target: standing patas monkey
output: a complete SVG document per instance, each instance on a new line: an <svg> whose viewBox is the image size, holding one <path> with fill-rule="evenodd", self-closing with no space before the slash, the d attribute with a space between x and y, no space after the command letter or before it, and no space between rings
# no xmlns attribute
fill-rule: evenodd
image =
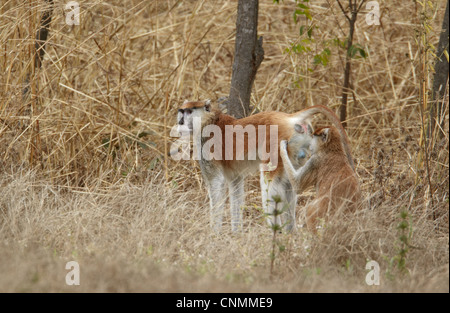
<svg viewBox="0 0 450 313"><path fill-rule="evenodd" d="M287 141L282 141L280 145L280 152L283 163L291 184L296 187L297 191L300 193L310 186L315 186L317 195L315 200L306 206L306 223L309 230L316 231L318 219L340 212L354 212L359 206L361 194L358 179L355 172L345 131L342 127L337 128L331 126L318 129L314 132L311 144L311 157L301 169L296 170L291 161L287 150L288 146Z"/></svg>
<svg viewBox="0 0 450 313"><path fill-rule="evenodd" d="M304 164L312 136L312 128L309 122L311 116L320 112L328 116L335 113L323 106L314 106L292 114L288 114L280 112L262 112L239 120L221 112L217 107L213 107L210 100L205 101L185 101L178 111L177 123L180 129L185 128L191 133L195 133L196 119L201 121L197 128L201 139L197 141L201 155L198 159L202 174L207 186L209 194L211 211L211 222L214 230L219 231L222 225L222 217L228 189L231 209L231 226L233 231L237 231L241 227L242 219L241 209L244 204L245 197L244 188L244 179L247 175L260 169L260 178L263 206L269 224L285 225L287 232L295 228L295 209L297 197L283 168L283 164L279 155L279 141L290 139L295 132L296 138L287 152L294 162L296 167ZM219 151L210 152L209 140L211 139L211 130L218 130L219 135ZM282 202L281 207L286 208L286 212L275 220L273 213L276 206L273 196L279 196ZM299 153L300 148L304 149L305 153ZM226 132L230 129L234 131L230 134ZM208 146L205 152L204 146Z"/></svg>

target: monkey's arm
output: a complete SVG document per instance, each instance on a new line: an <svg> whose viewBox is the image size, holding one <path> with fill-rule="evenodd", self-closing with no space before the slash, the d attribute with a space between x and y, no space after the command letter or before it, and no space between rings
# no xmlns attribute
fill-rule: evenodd
<svg viewBox="0 0 450 313"><path fill-rule="evenodd" d="M295 172L294 181L296 186L299 193L303 192L305 189L316 184L317 180L317 166L316 157L313 155L305 164L305 165L300 168ZM293 182L290 183L293 184Z"/></svg>
<svg viewBox="0 0 450 313"><path fill-rule="evenodd" d="M297 187L299 193L308 187L315 184L316 180L316 164L314 156L311 157L306 163L306 164L297 170L293 166L287 152L287 141L282 141L280 145L280 152L284 167L290 181L292 185Z"/></svg>

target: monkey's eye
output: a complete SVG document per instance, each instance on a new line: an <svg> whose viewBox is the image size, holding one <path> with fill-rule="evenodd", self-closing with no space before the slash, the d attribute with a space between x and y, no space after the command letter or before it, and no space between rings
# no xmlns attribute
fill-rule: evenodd
<svg viewBox="0 0 450 313"><path fill-rule="evenodd" d="M188 115L190 115L192 112L192 110L190 109L185 109L185 113Z"/></svg>
<svg viewBox="0 0 450 313"><path fill-rule="evenodd" d="M304 132L304 129L303 125L297 124L295 124L294 127L295 131L296 131L301 134L305 133Z"/></svg>

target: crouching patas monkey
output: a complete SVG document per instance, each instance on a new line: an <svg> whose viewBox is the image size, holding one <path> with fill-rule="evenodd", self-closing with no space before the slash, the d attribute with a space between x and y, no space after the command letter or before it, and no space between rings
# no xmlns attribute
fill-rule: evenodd
<svg viewBox="0 0 450 313"><path fill-rule="evenodd" d="M302 167L297 170L294 168L287 150L288 146L288 141L282 141L280 145L281 158L290 181L299 193L303 191L310 186L316 186L316 199L306 207L306 222L308 229L315 231L317 226L318 219L337 213L341 211L353 212L358 208L361 196L359 182L353 167L353 161L351 157L350 150L344 129L340 126L340 130L332 126L318 129L314 132L311 144L311 157Z"/></svg>
<svg viewBox="0 0 450 313"><path fill-rule="evenodd" d="M214 230L219 231L221 227L224 206L227 198L227 188L229 193L231 212L231 224L233 232L241 227L242 214L241 209L245 201L244 184L245 176L260 169L260 179L263 204L263 208L267 216L268 223L282 225L282 218L287 232L295 227L295 209L297 197L283 168L283 164L279 155L279 141L290 139L295 132L296 138L292 145L295 149L287 149L295 164L290 166L302 166L306 160L306 155L312 136L312 127L309 122L309 118L313 115L321 112L327 116L335 113L323 106L314 106L292 114L288 114L280 112L263 112L241 119L237 119L224 113L207 101L185 101L179 109L177 121L180 128L185 128L195 136L196 120L200 120L197 130L200 140L198 140L199 164L209 193L211 212L211 222ZM274 196L279 196L282 202L280 207L286 208L286 212L276 220L272 217L275 206ZM305 150L304 154L298 152L301 147ZM214 153L211 153L211 146L214 146ZM212 138L215 144L211 145Z"/></svg>

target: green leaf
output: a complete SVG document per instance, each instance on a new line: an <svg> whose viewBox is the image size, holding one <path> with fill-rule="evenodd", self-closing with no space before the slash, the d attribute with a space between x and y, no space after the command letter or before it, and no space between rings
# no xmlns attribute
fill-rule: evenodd
<svg viewBox="0 0 450 313"><path fill-rule="evenodd" d="M280 196L279 195L275 195L273 196L272 197L272 198L275 203L279 203L283 201L282 200Z"/></svg>
<svg viewBox="0 0 450 313"><path fill-rule="evenodd" d="M149 169L152 170L154 170L156 167L158 163L159 162L160 162L159 158L157 157L156 157L152 159L149 165Z"/></svg>
<svg viewBox="0 0 450 313"><path fill-rule="evenodd" d="M367 56L367 54L364 49L360 44L355 44L350 47L348 51L348 55L352 58L361 58L359 57L366 58ZM358 52L359 56L356 56L356 55Z"/></svg>
<svg viewBox="0 0 450 313"><path fill-rule="evenodd" d="M303 24L300 28L300 36L302 36L304 32L304 30L306 26L304 25Z"/></svg>
<svg viewBox="0 0 450 313"><path fill-rule="evenodd" d="M311 20L312 19L312 15L310 14L309 10L305 10L303 11L299 9L297 10L295 10L294 13L293 17L296 24L298 21L297 16L300 15L304 15L307 19Z"/></svg>
<svg viewBox="0 0 450 313"><path fill-rule="evenodd" d="M281 231L282 230L280 225L276 224L272 224L271 227L272 231L277 232Z"/></svg>
<svg viewBox="0 0 450 313"><path fill-rule="evenodd" d="M319 55L315 55L314 57L313 64L316 65L320 64L322 60L321 61L321 56Z"/></svg>
<svg viewBox="0 0 450 313"><path fill-rule="evenodd" d="M408 216L408 212L407 211L403 211L400 213L400 217L403 219L406 219Z"/></svg>
<svg viewBox="0 0 450 313"><path fill-rule="evenodd" d="M309 12L309 10L307 11L305 11L305 16L310 20L312 20L312 16Z"/></svg>
<svg viewBox="0 0 450 313"><path fill-rule="evenodd" d="M312 35L313 27L311 27L309 28L307 33L309 38L311 39Z"/></svg>
<svg viewBox="0 0 450 313"><path fill-rule="evenodd" d="M316 65L322 64L323 66L327 66L327 65L329 62L329 55L331 55L331 50L327 48L325 48L321 53L314 56L313 64Z"/></svg>
<svg viewBox="0 0 450 313"><path fill-rule="evenodd" d="M406 221L402 221L398 226L397 228L401 230L404 230L408 228L409 226L407 222Z"/></svg>
<svg viewBox="0 0 450 313"><path fill-rule="evenodd" d="M364 49L360 49L359 51L361 56L364 58L368 57L367 56L367 55Z"/></svg>
<svg viewBox="0 0 450 313"><path fill-rule="evenodd" d="M300 3L296 5L299 6L297 7L304 9L304 10L308 10L311 9L307 6L301 3Z"/></svg>
<svg viewBox="0 0 450 313"><path fill-rule="evenodd" d="M143 131L139 133L138 133L137 137L140 138L150 135L154 134L152 133L154 132Z"/></svg>

